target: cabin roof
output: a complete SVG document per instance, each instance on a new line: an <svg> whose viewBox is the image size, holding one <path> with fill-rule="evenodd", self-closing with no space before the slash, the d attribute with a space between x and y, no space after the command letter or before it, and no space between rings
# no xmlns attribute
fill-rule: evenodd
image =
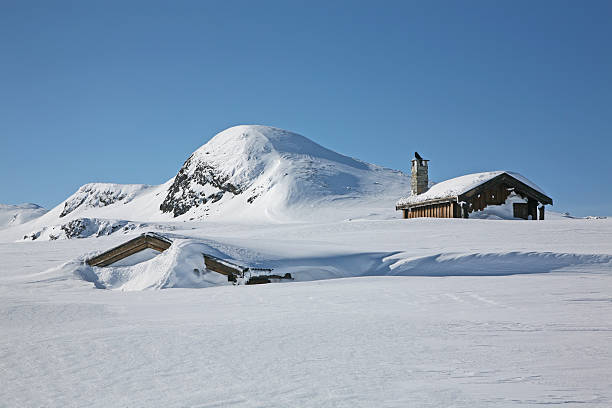
<svg viewBox="0 0 612 408"><path fill-rule="evenodd" d="M486 172L470 174L447 180L434 185L429 190L424 193L401 198L396 205L399 207L431 201L456 198L494 179L503 175L508 176L525 185L546 198L552 203L551 199L547 197L543 190L533 182L518 173L507 171L491 171Z"/></svg>
<svg viewBox="0 0 612 408"><path fill-rule="evenodd" d="M171 246L172 240L162 235L152 232L146 232L122 244L110 249L85 261L91 266L96 266L101 267L110 265L122 259L148 248L153 249L159 252L162 252Z"/></svg>

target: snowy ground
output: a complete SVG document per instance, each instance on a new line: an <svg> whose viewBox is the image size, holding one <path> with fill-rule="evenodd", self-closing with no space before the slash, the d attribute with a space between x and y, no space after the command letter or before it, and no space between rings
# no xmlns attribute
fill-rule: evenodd
<svg viewBox="0 0 612 408"><path fill-rule="evenodd" d="M612 220L582 220L512 221L423 219L407 220L364 219L338 222L247 225L220 223L174 223L172 233L222 252L233 259L293 272L298 281L284 284L139 291L99 290L60 264L93 251L107 249L134 236L119 234L106 237L68 240L0 243L0 406L125 406L270 407L300 406L369 407L535 407L544 405L612 407ZM358 277L310 281L306 280L349 276Z"/></svg>

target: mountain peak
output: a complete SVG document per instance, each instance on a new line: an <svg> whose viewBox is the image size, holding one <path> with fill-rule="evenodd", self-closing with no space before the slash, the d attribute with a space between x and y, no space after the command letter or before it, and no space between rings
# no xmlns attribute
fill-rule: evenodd
<svg viewBox="0 0 612 408"><path fill-rule="evenodd" d="M230 199L240 196L240 202L253 207L261 207L264 213L270 214L274 208L286 208L290 205L318 199L322 197L364 193L362 184L377 167L334 152L299 134L273 127L258 125L241 125L229 128L219 133L190 156L179 171L160 208L164 213L171 213L176 217L187 213L198 207L203 207L207 214L221 203L227 208Z"/></svg>
<svg viewBox="0 0 612 408"><path fill-rule="evenodd" d="M265 154L277 154L284 157L295 156L308 156L337 162L362 169L367 167L364 163L327 149L306 137L299 134L275 127L260 125L238 125L227 129L217 134L207 143L198 149L194 154L201 155L213 155L218 158L230 156L235 160L239 154L245 154L248 160L256 159Z"/></svg>

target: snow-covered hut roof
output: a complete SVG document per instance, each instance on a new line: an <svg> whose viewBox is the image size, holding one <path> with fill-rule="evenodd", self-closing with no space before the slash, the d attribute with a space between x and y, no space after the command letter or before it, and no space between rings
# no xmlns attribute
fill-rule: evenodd
<svg viewBox="0 0 612 408"><path fill-rule="evenodd" d="M402 198L397 202L397 206L401 206L442 199L457 197L503 174L506 174L517 180L540 193L546 196L543 190L534 183L518 173L506 171L493 171L470 174L447 180L434 185L429 190L424 193L410 196Z"/></svg>
<svg viewBox="0 0 612 408"><path fill-rule="evenodd" d="M91 266L96 266L100 267L107 266L147 249L152 249L158 252L163 252L171 246L172 240L160 234L152 232L146 232L122 244L86 260L86 263Z"/></svg>

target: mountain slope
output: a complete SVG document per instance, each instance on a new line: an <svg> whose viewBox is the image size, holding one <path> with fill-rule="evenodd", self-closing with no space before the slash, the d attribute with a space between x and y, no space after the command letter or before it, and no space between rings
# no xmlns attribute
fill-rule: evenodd
<svg viewBox="0 0 612 408"><path fill-rule="evenodd" d="M36 204L27 203L16 205L0 204L0 229L22 224L39 217L49 211Z"/></svg>
<svg viewBox="0 0 612 408"><path fill-rule="evenodd" d="M410 177L400 172L369 164L337 153L323 147L303 136L277 128L255 125L234 126L219 133L189 156L174 178L161 185L90 183L81 187L66 200L43 216L14 230L11 236L15 239L56 239L104 235L148 227L151 222L206 220L253 222L284 222L360 218L375 215L387 218L395 216L394 203L398 196L409 191Z"/></svg>

